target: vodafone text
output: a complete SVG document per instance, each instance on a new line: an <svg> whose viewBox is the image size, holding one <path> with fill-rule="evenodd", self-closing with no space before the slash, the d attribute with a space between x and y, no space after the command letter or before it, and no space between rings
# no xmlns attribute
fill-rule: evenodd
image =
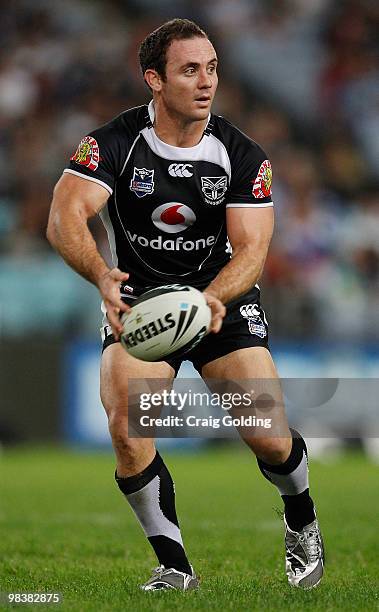
<svg viewBox="0 0 379 612"><path fill-rule="evenodd" d="M213 246L215 242L215 236L211 235L206 238L201 238L194 241L189 240L185 241L182 235L175 239L166 239L165 241L161 235L156 238L152 239L131 232L127 230L128 239L133 243L137 242L141 247L149 247L158 250L178 251L182 250L187 251L198 250Z"/></svg>

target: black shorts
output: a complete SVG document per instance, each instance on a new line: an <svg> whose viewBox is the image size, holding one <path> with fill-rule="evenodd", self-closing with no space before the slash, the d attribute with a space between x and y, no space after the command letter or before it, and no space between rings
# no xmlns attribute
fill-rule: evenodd
<svg viewBox="0 0 379 612"><path fill-rule="evenodd" d="M264 347L268 349L268 325L265 314L260 304L260 290L255 287L227 305L227 312L220 332L216 334L210 333L194 348L181 357L171 359L168 357L164 360L178 373L182 361L190 360L201 375L202 366L212 361L239 349L253 347ZM110 328L106 325L104 332L103 350L108 346L116 342ZM132 306L132 301L125 300Z"/></svg>

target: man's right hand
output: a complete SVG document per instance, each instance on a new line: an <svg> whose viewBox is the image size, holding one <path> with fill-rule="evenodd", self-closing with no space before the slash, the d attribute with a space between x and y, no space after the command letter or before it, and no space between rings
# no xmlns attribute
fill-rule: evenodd
<svg viewBox="0 0 379 612"><path fill-rule="evenodd" d="M108 320L112 328L113 334L116 340L119 340L120 334L122 331L122 325L120 321L120 312L129 312L132 308L123 302L120 296L120 286L121 282L125 281L129 278L129 274L121 271L117 268L113 268L100 277L97 284L105 305Z"/></svg>

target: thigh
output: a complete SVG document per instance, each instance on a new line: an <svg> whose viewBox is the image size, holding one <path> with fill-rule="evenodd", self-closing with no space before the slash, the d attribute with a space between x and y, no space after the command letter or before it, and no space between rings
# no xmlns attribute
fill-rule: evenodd
<svg viewBox="0 0 379 612"><path fill-rule="evenodd" d="M137 359L129 355L123 348L120 343L113 343L104 350L101 361L100 384L100 389L101 399L109 419L113 418L117 415L119 417L126 417L128 412L129 395L131 388L131 381L133 381L136 389L136 381L138 381L138 388L143 392L150 392L151 386L155 380L161 379L160 387L165 388L170 387L175 375L174 369L167 362L145 362Z"/></svg>
<svg viewBox="0 0 379 612"><path fill-rule="evenodd" d="M264 347L249 347L233 351L204 365L202 369L202 376L211 378L228 379L278 379L277 371L271 355L268 349Z"/></svg>

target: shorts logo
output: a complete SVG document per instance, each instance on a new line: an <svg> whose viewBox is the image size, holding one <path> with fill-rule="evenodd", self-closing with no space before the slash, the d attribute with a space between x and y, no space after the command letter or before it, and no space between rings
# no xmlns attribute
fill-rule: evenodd
<svg viewBox="0 0 379 612"><path fill-rule="evenodd" d="M151 195L154 191L154 170L149 170L145 168L138 168L134 167L133 177L132 177L130 185L130 190L134 192L137 196L137 197L141 198L147 195Z"/></svg>
<svg viewBox="0 0 379 612"><path fill-rule="evenodd" d="M192 172L188 169L194 167L190 164L178 164L174 163L169 165L168 171L169 175L173 177L186 178L192 177L193 176L193 172Z"/></svg>
<svg viewBox="0 0 379 612"><path fill-rule="evenodd" d="M120 288L120 293L122 297L128 297L134 293L134 288L131 286L125 283L121 283Z"/></svg>
<svg viewBox="0 0 379 612"><path fill-rule="evenodd" d="M81 140L75 153L70 159L75 162L84 166L85 166L91 170L96 170L98 166L100 157L99 152L99 147L97 142L94 138L90 136L86 136Z"/></svg>
<svg viewBox="0 0 379 612"><path fill-rule="evenodd" d="M202 190L205 196L205 200L207 204L212 205L217 205L223 202L225 198L224 195L226 192L228 187L227 178L226 176L221 176L219 177L201 177Z"/></svg>
<svg viewBox="0 0 379 612"><path fill-rule="evenodd" d="M260 312L256 304L247 304L240 307L240 312L242 316L247 319L249 331L251 334L259 336L260 338L264 338L267 334L266 328L262 319L260 315Z"/></svg>
<svg viewBox="0 0 379 612"><path fill-rule="evenodd" d="M269 160L265 160L261 165L258 172L256 179L252 181L253 185L252 193L255 198L262 198L271 196L272 172L271 164Z"/></svg>
<svg viewBox="0 0 379 612"><path fill-rule="evenodd" d="M151 218L155 226L162 231L169 233L177 233L185 230L192 225L196 220L196 216L192 209L181 203L170 202L159 206L153 211Z"/></svg>

